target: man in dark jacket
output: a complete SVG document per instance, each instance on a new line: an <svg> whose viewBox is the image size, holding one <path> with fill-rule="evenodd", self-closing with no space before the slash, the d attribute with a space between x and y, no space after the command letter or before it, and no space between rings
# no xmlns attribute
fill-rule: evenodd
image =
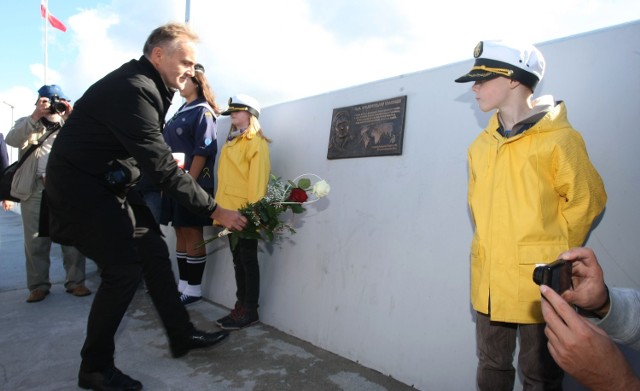
<svg viewBox="0 0 640 391"><path fill-rule="evenodd" d="M10 164L5 140L4 139L4 135L0 132L0 173L4 171ZM0 202L2 209L6 210L10 210L13 206L13 201L2 200Z"/></svg>
<svg viewBox="0 0 640 391"><path fill-rule="evenodd" d="M3 134L1 132L0 134L0 172L10 165L7 149Z"/></svg>
<svg viewBox="0 0 640 391"><path fill-rule="evenodd" d="M142 58L126 63L91 86L77 103L72 114L60 132L49 157L46 186L50 216L50 235L54 241L75 246L100 266L102 281L97 292L89 315L86 340L81 352L82 359L78 385L82 388L100 390L140 390L143 384L119 371L114 364L114 336L142 277L166 330L172 355L179 358L192 349L211 346L228 336L226 332L207 333L196 330L179 298L166 243L150 211L136 191L130 191L143 173L165 192L195 213L208 216L235 230L242 230L247 220L237 212L217 207L215 200L200 188L190 176L178 168L162 135L164 119L171 103L174 91L184 87L186 80L194 75L196 35L183 24L167 24L153 31L145 44Z"/></svg>

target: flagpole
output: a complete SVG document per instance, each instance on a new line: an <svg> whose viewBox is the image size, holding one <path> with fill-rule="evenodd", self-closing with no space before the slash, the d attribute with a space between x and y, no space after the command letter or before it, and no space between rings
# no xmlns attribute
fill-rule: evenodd
<svg viewBox="0 0 640 391"><path fill-rule="evenodd" d="M185 24L187 24L188 25L190 21L190 0L186 0L185 15ZM186 103L186 99L184 96L182 99L183 105L185 101Z"/></svg>
<svg viewBox="0 0 640 391"><path fill-rule="evenodd" d="M13 128L14 124L14 110L15 106L12 104L5 101L2 102L2 103L10 107L11 111L11 128ZM11 148L8 148L9 154L9 162L13 162L13 147L9 147Z"/></svg>
<svg viewBox="0 0 640 391"><path fill-rule="evenodd" d="M45 36L44 41L44 83L42 84L46 85L47 83L47 79L48 57L48 21L49 9L48 4L48 0L44 0L45 8L45 13L44 22L45 28L44 32Z"/></svg>

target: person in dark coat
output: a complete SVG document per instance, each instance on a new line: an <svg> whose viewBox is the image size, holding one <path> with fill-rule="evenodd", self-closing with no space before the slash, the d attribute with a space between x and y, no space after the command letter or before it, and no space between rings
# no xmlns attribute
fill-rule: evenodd
<svg viewBox="0 0 640 391"><path fill-rule="evenodd" d="M6 144L5 140L4 139L4 134L0 133L0 172L10 165L9 160Z"/></svg>
<svg viewBox="0 0 640 391"><path fill-rule="evenodd" d="M82 351L78 385L82 388L100 390L141 390L142 384L121 372L114 364L115 334L142 277L166 330L172 357L181 357L192 349L213 346L229 334L223 331L208 333L197 330L191 322L187 311L180 302L176 282L172 272L168 248L152 214L137 191L129 191L144 173L164 192L194 213L215 219L231 229L241 230L247 221L237 212L218 207L212 196L203 191L191 177L178 167L162 135L164 121L175 90L183 88L187 79L194 76L196 34L183 24L173 23L156 28L146 40L142 58L126 63L91 86L77 102L73 112L60 132L49 157L46 186L50 236L56 242L73 245L99 265L102 279L89 314L86 337Z"/></svg>
<svg viewBox="0 0 640 391"><path fill-rule="evenodd" d="M0 173L4 171L10 164L7 149L6 143L4 139L4 134L0 133ZM3 210L10 210L13 206L13 201L3 200L0 203Z"/></svg>

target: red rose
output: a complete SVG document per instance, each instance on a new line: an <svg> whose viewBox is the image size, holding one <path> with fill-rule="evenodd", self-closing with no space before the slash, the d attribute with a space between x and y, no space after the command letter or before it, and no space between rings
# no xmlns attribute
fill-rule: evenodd
<svg viewBox="0 0 640 391"><path fill-rule="evenodd" d="M307 193L303 189L297 188L295 188L291 190L291 192L288 201L293 202L297 202L302 203L306 201L307 201L308 197Z"/></svg>

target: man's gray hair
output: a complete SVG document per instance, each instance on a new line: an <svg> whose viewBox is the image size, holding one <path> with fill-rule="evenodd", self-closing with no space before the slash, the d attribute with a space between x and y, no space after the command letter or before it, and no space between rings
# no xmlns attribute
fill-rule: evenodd
<svg viewBox="0 0 640 391"><path fill-rule="evenodd" d="M197 42L199 38L197 34L190 29L188 25L181 23L169 23L154 29L149 36L143 48L143 54L148 58L151 54L152 50L156 47L162 47L169 48L177 46L177 43L181 41L188 41Z"/></svg>

